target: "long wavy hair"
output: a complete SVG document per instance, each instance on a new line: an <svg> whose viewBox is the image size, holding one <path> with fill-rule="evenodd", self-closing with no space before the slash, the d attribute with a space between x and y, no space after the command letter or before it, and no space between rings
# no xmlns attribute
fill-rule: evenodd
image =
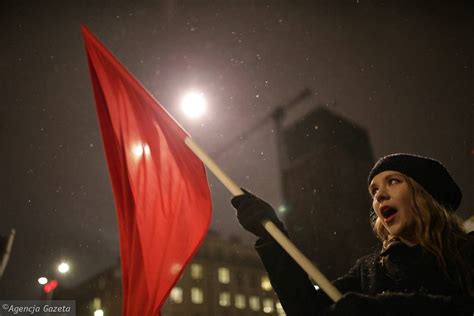
<svg viewBox="0 0 474 316"><path fill-rule="evenodd" d="M448 278L466 290L472 295L474 295L474 274L471 270L459 251L460 247L467 239L467 235L462 226L462 222L460 218L440 204L420 185L414 180L407 176L403 175L412 193L412 202L414 215L414 224L412 228L413 237L419 244L423 248L435 256L439 265L445 273ZM382 242L385 248L391 241L389 233L383 224L381 219L377 217L372 221L373 231Z"/></svg>

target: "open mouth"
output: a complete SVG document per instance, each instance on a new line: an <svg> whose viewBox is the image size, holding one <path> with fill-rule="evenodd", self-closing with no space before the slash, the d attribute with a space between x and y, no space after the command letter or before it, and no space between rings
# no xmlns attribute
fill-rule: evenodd
<svg viewBox="0 0 474 316"><path fill-rule="evenodd" d="M385 221L385 222L389 222L394 218L398 211L394 208L386 208L381 211L381 213Z"/></svg>

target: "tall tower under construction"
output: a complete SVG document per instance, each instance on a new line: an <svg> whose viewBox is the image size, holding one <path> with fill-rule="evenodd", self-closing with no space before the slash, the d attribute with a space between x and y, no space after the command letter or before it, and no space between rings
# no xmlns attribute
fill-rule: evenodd
<svg viewBox="0 0 474 316"><path fill-rule="evenodd" d="M370 200L368 195L366 178L374 160L368 136L364 129L324 107L319 107L282 131L280 142L283 146L282 173L283 192L287 207L285 222L292 239L309 258L332 280L347 271L359 257L373 250L376 240L369 223Z"/></svg>

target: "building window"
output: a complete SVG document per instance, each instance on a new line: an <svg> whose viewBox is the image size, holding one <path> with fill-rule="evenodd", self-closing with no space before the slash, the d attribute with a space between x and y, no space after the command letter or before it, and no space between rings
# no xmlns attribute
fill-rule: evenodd
<svg viewBox="0 0 474 316"><path fill-rule="evenodd" d="M203 292L200 288L194 287L192 287L191 290L191 299L192 303L197 304L202 304L203 302Z"/></svg>
<svg viewBox="0 0 474 316"><path fill-rule="evenodd" d="M101 309L96 310L94 312L94 316L104 316L104 311Z"/></svg>
<svg viewBox="0 0 474 316"><path fill-rule="evenodd" d="M266 291L270 291L272 289L270 281L267 275L265 275L261 277L261 288Z"/></svg>
<svg viewBox="0 0 474 316"><path fill-rule="evenodd" d="M192 264L191 265L191 277L194 279L202 279L203 275L203 268L201 264L198 264L194 263Z"/></svg>
<svg viewBox="0 0 474 316"><path fill-rule="evenodd" d="M170 295L171 301L172 303L176 303L178 304L183 302L183 292L182 288L178 287L174 287L171 291Z"/></svg>
<svg viewBox="0 0 474 316"><path fill-rule="evenodd" d="M231 302L230 292L221 292L219 295L219 305L225 307L230 306Z"/></svg>
<svg viewBox="0 0 474 316"><path fill-rule="evenodd" d="M273 300L271 299L264 299L263 302L263 309L264 313L272 313L274 310L273 304Z"/></svg>
<svg viewBox="0 0 474 316"><path fill-rule="evenodd" d="M228 268L224 267L219 267L218 270L218 278L219 282L225 284L229 284L230 282L230 272Z"/></svg>
<svg viewBox="0 0 474 316"><path fill-rule="evenodd" d="M276 303L276 307L277 315L280 316L286 316L286 313L285 313L283 308L280 302L278 302Z"/></svg>
<svg viewBox="0 0 474 316"><path fill-rule="evenodd" d="M242 294L236 294L235 297L235 307L238 309L244 309L246 306L245 296Z"/></svg>
<svg viewBox="0 0 474 316"><path fill-rule="evenodd" d="M250 308L254 311L259 311L260 309L260 301L259 297L255 296L250 296L249 300L249 304Z"/></svg>
<svg viewBox="0 0 474 316"><path fill-rule="evenodd" d="M101 299L99 297L95 297L93 300L92 305L93 310L101 309L102 305L101 307Z"/></svg>

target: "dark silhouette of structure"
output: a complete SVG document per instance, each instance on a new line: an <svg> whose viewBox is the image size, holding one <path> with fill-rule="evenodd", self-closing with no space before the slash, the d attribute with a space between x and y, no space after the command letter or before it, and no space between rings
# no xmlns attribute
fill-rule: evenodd
<svg viewBox="0 0 474 316"><path fill-rule="evenodd" d="M375 244L376 239L371 231L369 223L369 201L366 181L368 172L374 161L367 133L364 129L323 107L319 107L289 127L282 131L280 142L281 151L284 157L280 157L281 161L283 190L287 206L285 221L292 239L300 248L331 280L347 271L355 262L357 258L369 252Z"/></svg>

